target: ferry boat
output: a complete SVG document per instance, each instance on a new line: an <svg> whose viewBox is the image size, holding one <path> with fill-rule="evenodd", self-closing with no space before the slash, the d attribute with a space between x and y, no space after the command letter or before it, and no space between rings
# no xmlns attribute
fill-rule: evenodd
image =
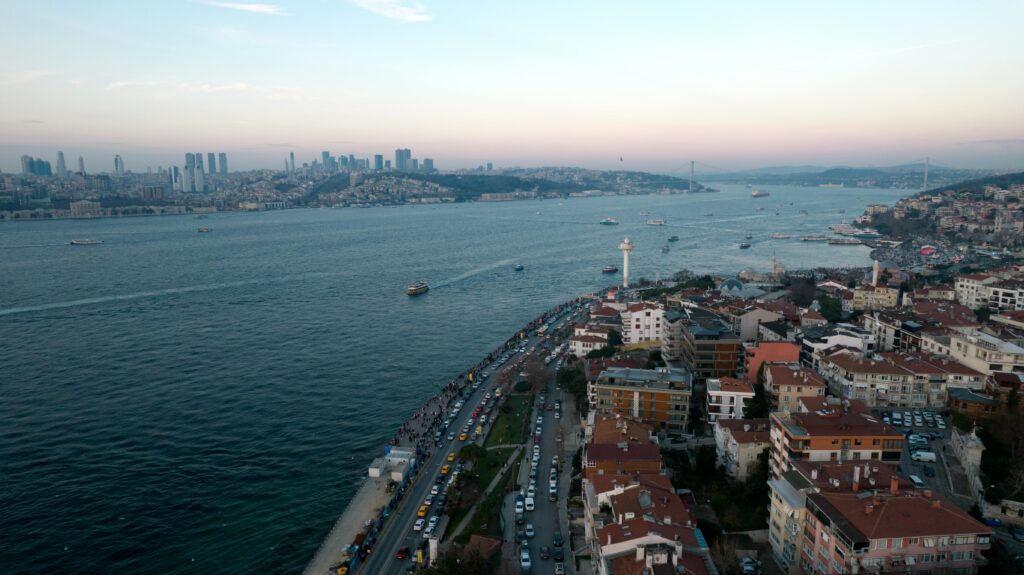
<svg viewBox="0 0 1024 575"><path fill-rule="evenodd" d="M762 190L754 189L751 193L751 197L754 198L766 197L770 196L770 193L766 191Z"/></svg>
<svg viewBox="0 0 1024 575"><path fill-rule="evenodd" d="M864 239L876 239L881 237L881 234L876 231L872 230L864 230L852 234L853 238Z"/></svg>
<svg viewBox="0 0 1024 575"><path fill-rule="evenodd" d="M791 238L791 234L779 233L774 233L769 236L773 239L787 239Z"/></svg>
<svg viewBox="0 0 1024 575"><path fill-rule="evenodd" d="M619 223L618 221L613 218L608 217L601 220L599 223L603 225L618 225Z"/></svg>
<svg viewBox="0 0 1024 575"><path fill-rule="evenodd" d="M666 225L666 220L660 219L651 219L646 221L647 225L658 225L656 226Z"/></svg>
<svg viewBox="0 0 1024 575"><path fill-rule="evenodd" d="M833 245L862 245L862 242L860 240L851 238L831 238L828 240L828 244Z"/></svg>
<svg viewBox="0 0 1024 575"><path fill-rule="evenodd" d="M70 241L70 245L94 245L103 243L102 240L92 239L73 239Z"/></svg>
<svg viewBox="0 0 1024 575"><path fill-rule="evenodd" d="M679 240L679 236L677 235L673 235L668 238L669 243L670 242L676 242Z"/></svg>
<svg viewBox="0 0 1024 575"><path fill-rule="evenodd" d="M749 249L751 246L751 244L747 242L743 242L739 244L739 248L742 249Z"/></svg>
<svg viewBox="0 0 1024 575"><path fill-rule="evenodd" d="M516 264L514 268L516 272L517 271L522 271L524 270L524 266L521 264Z"/></svg>
<svg viewBox="0 0 1024 575"><path fill-rule="evenodd" d="M211 228L205 227L201 227L197 229L199 233L207 233L211 231Z"/></svg>
<svg viewBox="0 0 1024 575"><path fill-rule="evenodd" d="M821 242L828 241L829 237L822 235L805 235L800 237L801 241L814 242Z"/></svg>
<svg viewBox="0 0 1024 575"><path fill-rule="evenodd" d="M610 265L603 268L602 269L602 273L614 273L618 272L618 267L614 265Z"/></svg>
<svg viewBox="0 0 1024 575"><path fill-rule="evenodd" d="M407 286L407 295L413 296L425 293L429 290L429 285L425 282L419 281L421 282L416 282Z"/></svg>

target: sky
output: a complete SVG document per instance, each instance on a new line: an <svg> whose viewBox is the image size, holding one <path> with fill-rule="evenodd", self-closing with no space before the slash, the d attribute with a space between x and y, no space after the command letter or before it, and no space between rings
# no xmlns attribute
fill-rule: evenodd
<svg viewBox="0 0 1024 575"><path fill-rule="evenodd" d="M70 169L81 154L89 171L110 171L117 153L131 171L183 163L185 152L227 152L231 169L280 168L291 150L299 163L319 157L322 150L365 157L409 147L416 158L433 158L438 168L562 165L660 171L684 170L692 159L706 172L779 165L897 165L931 157L936 164L962 168L1024 168L1024 45L1018 37L1024 1L705 2L532 1L278 0L259 2L192 0L103 1L0 0L0 171L19 171L22 153L54 160L63 149Z"/></svg>

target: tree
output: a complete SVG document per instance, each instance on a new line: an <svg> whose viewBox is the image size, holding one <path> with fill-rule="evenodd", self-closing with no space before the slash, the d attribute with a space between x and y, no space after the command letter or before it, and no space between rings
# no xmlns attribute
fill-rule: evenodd
<svg viewBox="0 0 1024 575"><path fill-rule="evenodd" d="M485 448L475 444L466 444L459 450L458 455L459 459L467 462L471 462L475 463L486 456L487 452Z"/></svg>
<svg viewBox="0 0 1024 575"><path fill-rule="evenodd" d="M614 329L609 331L607 346L619 346L623 345L623 340L620 332Z"/></svg>
<svg viewBox="0 0 1024 575"><path fill-rule="evenodd" d="M820 312L830 323L838 323L842 321L842 305L839 299L828 296L824 296L819 300Z"/></svg>
<svg viewBox="0 0 1024 575"><path fill-rule="evenodd" d="M717 462L717 454L714 446L707 445L703 445L698 448L696 459L696 473L701 479L706 481L716 479L719 473Z"/></svg>
<svg viewBox="0 0 1024 575"><path fill-rule="evenodd" d="M988 321L991 314L991 310L986 306L982 306L974 310L974 312L979 322L984 323Z"/></svg>

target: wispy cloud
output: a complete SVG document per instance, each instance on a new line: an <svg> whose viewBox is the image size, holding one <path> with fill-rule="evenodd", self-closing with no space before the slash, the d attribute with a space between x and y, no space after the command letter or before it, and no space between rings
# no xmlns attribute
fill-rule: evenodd
<svg viewBox="0 0 1024 575"><path fill-rule="evenodd" d="M105 91L112 91L126 88L143 87L152 87L160 85L162 83L155 81L125 80L115 81L110 83L105 86Z"/></svg>
<svg viewBox="0 0 1024 575"><path fill-rule="evenodd" d="M27 70L8 73L0 74L0 85L9 86L29 84L38 80L54 76L59 72L52 70Z"/></svg>
<svg viewBox="0 0 1024 575"><path fill-rule="evenodd" d="M214 84L202 82L191 82L179 85L179 88L187 92L198 93L210 93L237 92L246 91L252 87L244 82L235 82L224 84Z"/></svg>
<svg viewBox="0 0 1024 575"><path fill-rule="evenodd" d="M403 22L424 22L429 21L433 18L426 11L425 7L417 3L408 3L403 0L351 0L355 5L363 9L385 17Z"/></svg>
<svg viewBox="0 0 1024 575"><path fill-rule="evenodd" d="M283 8L275 4L257 3L242 3L232 2L210 1L206 3L212 6L245 12L268 15L282 15L285 13Z"/></svg>

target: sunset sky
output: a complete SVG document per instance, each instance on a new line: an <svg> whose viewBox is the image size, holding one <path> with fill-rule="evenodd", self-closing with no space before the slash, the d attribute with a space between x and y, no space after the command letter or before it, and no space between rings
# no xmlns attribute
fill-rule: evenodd
<svg viewBox="0 0 1024 575"><path fill-rule="evenodd" d="M63 149L71 169L82 154L90 171L111 171L113 154L122 154L130 171L182 163L185 152L228 152L232 169L280 168L289 151L308 162L325 150L364 157L408 146L416 157L433 157L438 169L472 167L492 160L496 166L572 165L673 171L693 159L725 170L788 164L894 165L932 156L936 163L954 167L1024 168L1024 47L1019 38L1024 2L543 2L315 0L263 3L193 0L78 2L1 2L0 67L0 170L17 171L22 153L52 160Z"/></svg>

